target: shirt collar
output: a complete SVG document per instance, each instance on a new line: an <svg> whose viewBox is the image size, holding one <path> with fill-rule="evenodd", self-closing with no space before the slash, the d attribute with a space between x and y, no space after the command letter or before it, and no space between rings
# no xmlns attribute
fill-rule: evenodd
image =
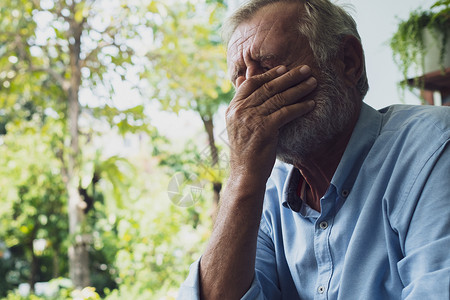
<svg viewBox="0 0 450 300"><path fill-rule="evenodd" d="M362 103L361 111L357 122L340 162L330 183L335 187L337 193L344 198L348 196L352 188L359 170L368 153L379 134L382 122L382 115L376 110L364 103ZM302 204L297 194L298 183L301 175L297 168L290 166L291 169L286 179L286 184L284 188L284 193L283 206L291 209L297 212L300 211Z"/></svg>
<svg viewBox="0 0 450 300"><path fill-rule="evenodd" d="M361 112L348 144L334 175L330 183L335 186L338 194L346 198L351 191L357 175L367 155L374 143L381 129L382 121L382 115L376 110L364 103L362 103Z"/></svg>

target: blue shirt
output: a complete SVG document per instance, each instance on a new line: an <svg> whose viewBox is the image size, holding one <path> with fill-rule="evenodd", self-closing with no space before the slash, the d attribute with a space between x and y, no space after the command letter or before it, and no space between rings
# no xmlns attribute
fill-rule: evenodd
<svg viewBox="0 0 450 300"><path fill-rule="evenodd" d="M321 212L316 212L298 198L297 189L300 178L299 170L277 161L267 185L258 239L254 282L242 299L421 299L450 299L450 146L450 108L422 106L393 106L377 111L364 104L359 119L329 188L321 200ZM179 299L199 299L199 260L191 266L189 276L180 289Z"/></svg>

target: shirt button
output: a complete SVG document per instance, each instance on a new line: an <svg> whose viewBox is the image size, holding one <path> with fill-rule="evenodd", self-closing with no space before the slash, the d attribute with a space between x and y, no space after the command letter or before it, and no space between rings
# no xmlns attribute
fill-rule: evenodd
<svg viewBox="0 0 450 300"><path fill-rule="evenodd" d="M325 287L323 286L319 286L317 290L319 294L323 294L325 291Z"/></svg>
<svg viewBox="0 0 450 300"><path fill-rule="evenodd" d="M328 227L328 223L326 221L322 221L319 225L320 228L324 230Z"/></svg>
<svg viewBox="0 0 450 300"><path fill-rule="evenodd" d="M345 198L349 195L349 191L347 190L342 190L341 195L343 195L341 196Z"/></svg>

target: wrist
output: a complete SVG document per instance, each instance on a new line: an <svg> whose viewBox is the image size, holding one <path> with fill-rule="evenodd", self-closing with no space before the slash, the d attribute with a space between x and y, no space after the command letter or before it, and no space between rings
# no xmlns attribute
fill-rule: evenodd
<svg viewBox="0 0 450 300"><path fill-rule="evenodd" d="M257 197L263 197L265 191L266 185L268 178L263 176L260 174L251 174L247 172L231 172L226 185L224 192L230 193L237 196L241 199Z"/></svg>

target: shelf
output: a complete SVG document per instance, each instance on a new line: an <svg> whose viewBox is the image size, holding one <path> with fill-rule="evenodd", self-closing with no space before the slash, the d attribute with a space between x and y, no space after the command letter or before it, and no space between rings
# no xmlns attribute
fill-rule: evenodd
<svg viewBox="0 0 450 300"><path fill-rule="evenodd" d="M443 70L439 70L428 73L420 77L407 79L407 84L412 87L419 88L421 91L421 95L424 100L429 104L434 105L435 103L433 93L437 91L440 92L441 96L442 105L446 106L450 106L450 67Z"/></svg>
<svg viewBox="0 0 450 300"><path fill-rule="evenodd" d="M428 73L418 78L411 78L407 80L408 85L422 89L434 91L446 92L450 90L450 66L443 71L439 70Z"/></svg>

